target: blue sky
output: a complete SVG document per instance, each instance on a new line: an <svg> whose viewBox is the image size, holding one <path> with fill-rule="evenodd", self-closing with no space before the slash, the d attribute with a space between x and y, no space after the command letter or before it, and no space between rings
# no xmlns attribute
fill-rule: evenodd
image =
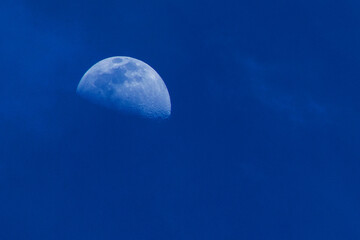
<svg viewBox="0 0 360 240"><path fill-rule="evenodd" d="M359 95L360 17L358 13L360 6L356 1L331 2L317 1L196 1L69 1L4 1L0 3L0 68L3 73L0 84L0 239L310 239L356 239L360 237L359 148ZM99 60L116 55L134 57L151 65L162 77L168 88L172 103L172 116L166 121L151 121L128 116L93 105L75 95L76 87L84 73Z"/></svg>

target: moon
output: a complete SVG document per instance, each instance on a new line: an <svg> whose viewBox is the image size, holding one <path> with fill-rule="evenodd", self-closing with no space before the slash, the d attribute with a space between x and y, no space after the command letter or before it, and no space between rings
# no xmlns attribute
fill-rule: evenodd
<svg viewBox="0 0 360 240"><path fill-rule="evenodd" d="M104 59L92 66L84 75L79 83L76 91L78 95L91 102L108 108L117 110L123 113L154 119L165 119L169 117L171 113L171 106L170 97L166 85L158 73L147 64L134 58L121 56L117 56Z"/></svg>

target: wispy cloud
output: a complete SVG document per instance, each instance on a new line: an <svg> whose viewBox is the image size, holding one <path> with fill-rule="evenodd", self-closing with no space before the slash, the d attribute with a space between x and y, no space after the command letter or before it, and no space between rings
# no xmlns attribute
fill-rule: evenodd
<svg viewBox="0 0 360 240"><path fill-rule="evenodd" d="M249 79L253 96L263 104L280 113L283 113L291 120L298 123L307 123L311 121L329 121L329 115L328 106L324 103L317 100L317 96L312 94L304 88L302 88L300 82L302 77L306 78L311 77L313 78L317 76L316 72L310 73L315 70L310 69L306 72L299 73L291 64L273 65L260 64L254 60L248 59L242 63L247 66L247 78Z"/></svg>

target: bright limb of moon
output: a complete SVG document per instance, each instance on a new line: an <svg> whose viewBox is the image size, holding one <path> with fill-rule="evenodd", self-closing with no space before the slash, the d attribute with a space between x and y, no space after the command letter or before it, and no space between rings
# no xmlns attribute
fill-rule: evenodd
<svg viewBox="0 0 360 240"><path fill-rule="evenodd" d="M160 118L164 119L169 117L171 113L171 106L170 97L166 86L162 79L156 71L144 62L130 57L117 56L104 59L92 66L83 76L77 88L77 94L90 101L97 104L126 113L132 114L148 118Z"/></svg>

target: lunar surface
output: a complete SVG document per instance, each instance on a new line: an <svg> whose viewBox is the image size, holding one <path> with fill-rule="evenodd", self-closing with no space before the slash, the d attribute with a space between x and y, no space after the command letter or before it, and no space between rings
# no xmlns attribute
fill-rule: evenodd
<svg viewBox="0 0 360 240"><path fill-rule="evenodd" d="M77 94L86 99L94 103L129 114L141 116L147 118L157 118L164 119L169 117L171 113L171 106L170 97L166 86L159 74L147 64L139 60L129 57L112 57L103 60L97 63L88 70L82 78L77 88Z"/></svg>

